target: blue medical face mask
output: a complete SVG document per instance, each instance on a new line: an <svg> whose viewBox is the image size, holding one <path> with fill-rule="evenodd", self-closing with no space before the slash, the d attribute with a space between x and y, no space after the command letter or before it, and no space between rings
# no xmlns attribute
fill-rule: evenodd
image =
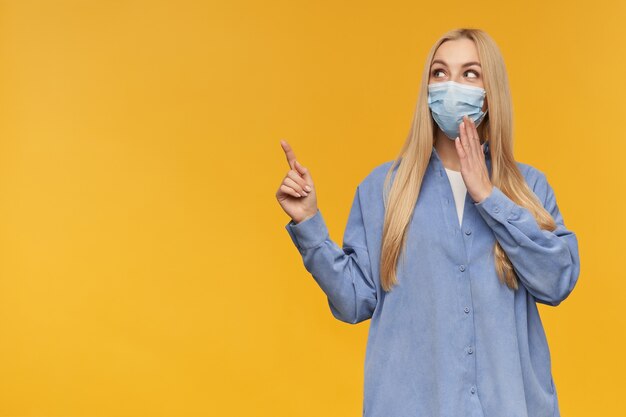
<svg viewBox="0 0 626 417"><path fill-rule="evenodd" d="M430 108L434 119L439 127L449 139L454 140L457 136L460 137L459 126L463 120L463 116L466 115L473 120L476 126L479 126L488 110L482 111L486 91L482 88L459 83L452 81L436 82L428 85L428 104Z"/></svg>

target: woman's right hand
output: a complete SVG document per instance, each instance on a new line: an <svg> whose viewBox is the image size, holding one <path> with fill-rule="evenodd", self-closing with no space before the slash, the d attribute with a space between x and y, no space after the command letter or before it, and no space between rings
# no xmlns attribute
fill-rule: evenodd
<svg viewBox="0 0 626 417"><path fill-rule="evenodd" d="M299 223L315 215L318 209L317 204L316 190L311 176L307 168L301 165L296 159L295 154L288 143L281 139L281 145L285 153L290 169L285 176L279 188L276 193L276 197L283 210L290 216L294 223Z"/></svg>

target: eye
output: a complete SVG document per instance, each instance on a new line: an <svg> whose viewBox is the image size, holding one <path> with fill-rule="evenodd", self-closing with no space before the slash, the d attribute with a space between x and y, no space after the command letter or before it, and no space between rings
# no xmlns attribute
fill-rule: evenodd
<svg viewBox="0 0 626 417"><path fill-rule="evenodd" d="M442 72L444 71L441 69L436 69L432 71L432 75L435 77L437 77L437 73Z"/></svg>
<svg viewBox="0 0 626 417"><path fill-rule="evenodd" d="M480 75L477 71L473 70L468 70L464 72L464 75L470 73L474 75L470 77L467 78L478 78L481 76ZM435 69L431 72L431 73L433 77L438 78L438 73L445 73L443 69L439 68Z"/></svg>

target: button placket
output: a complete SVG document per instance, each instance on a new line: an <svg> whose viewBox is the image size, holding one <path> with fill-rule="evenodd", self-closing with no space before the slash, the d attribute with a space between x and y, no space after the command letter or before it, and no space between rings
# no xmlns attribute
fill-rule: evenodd
<svg viewBox="0 0 626 417"><path fill-rule="evenodd" d="M458 218L454 216L456 221L452 223L453 219L452 213L457 214L454 210L455 206L451 194L450 184L440 166L439 175L447 181L441 181L442 191L446 193L440 197L442 206L446 212L446 221L450 226L454 224L453 235L459 239L464 250L460 250L456 265L458 269L456 273L459 278L458 284L461 298L459 314L468 319L459 322L459 335L463 353L467 356L467 360L463 362L464 375L463 379L472 396L476 393L476 364L473 344L476 337L472 311L473 305L471 272L469 263L472 258L471 253L473 234L476 219L479 215L476 209L471 204L471 199L466 194L465 209L461 224L458 223Z"/></svg>

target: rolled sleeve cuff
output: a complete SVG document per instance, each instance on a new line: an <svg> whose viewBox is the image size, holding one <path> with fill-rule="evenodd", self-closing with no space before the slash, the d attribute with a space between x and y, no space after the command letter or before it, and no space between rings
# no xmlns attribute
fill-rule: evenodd
<svg viewBox="0 0 626 417"><path fill-rule="evenodd" d="M492 191L487 197L480 202L475 202L474 205L478 210L481 215L489 225L506 222L518 215L518 205L506 195L497 187L493 186Z"/></svg>
<svg viewBox="0 0 626 417"><path fill-rule="evenodd" d="M291 220L285 225L285 227L296 247L301 250L307 249L318 246L328 238L329 233L323 217L319 208L315 215L297 224Z"/></svg>

